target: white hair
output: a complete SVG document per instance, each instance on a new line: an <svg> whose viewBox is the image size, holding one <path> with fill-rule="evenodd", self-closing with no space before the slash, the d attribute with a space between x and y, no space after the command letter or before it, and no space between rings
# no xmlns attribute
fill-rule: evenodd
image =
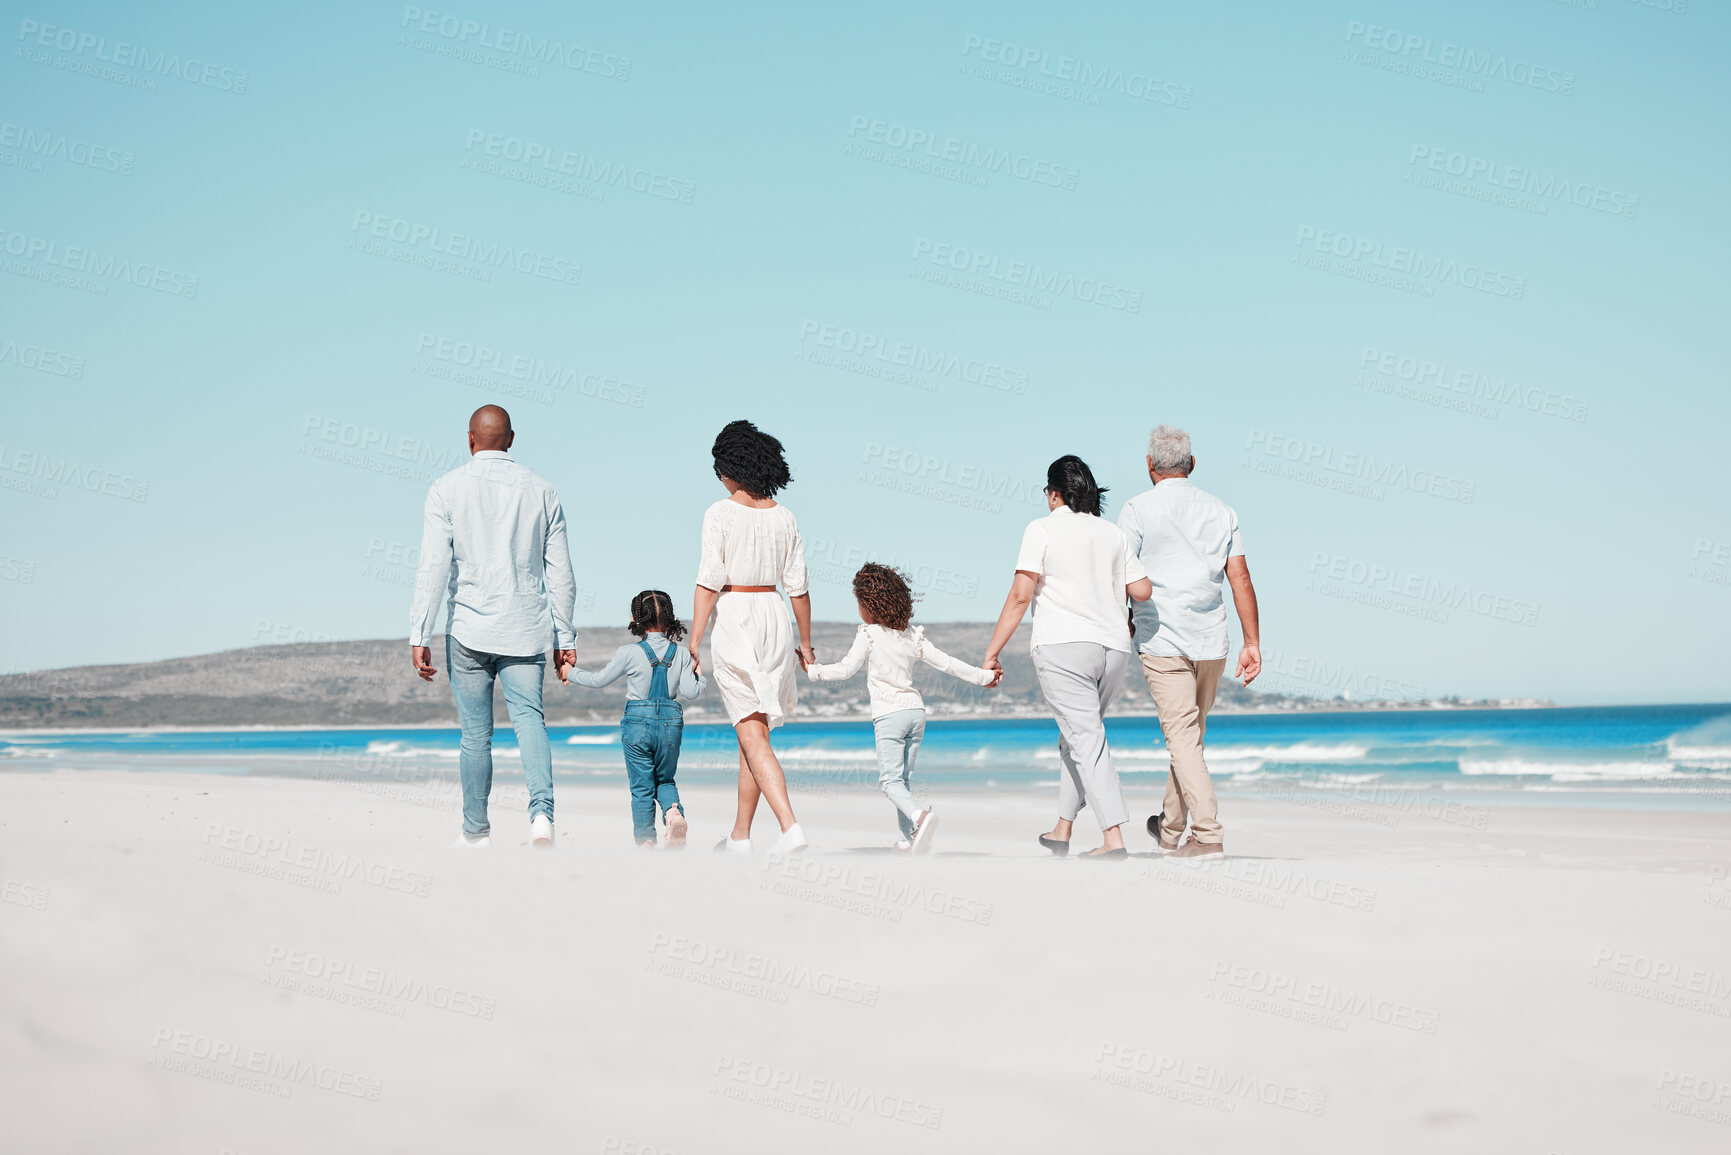
<svg viewBox="0 0 1731 1155"><path fill-rule="evenodd" d="M1190 437L1186 432L1168 425L1159 425L1150 432L1148 451L1155 471L1164 475L1187 475L1191 472L1194 462Z"/></svg>

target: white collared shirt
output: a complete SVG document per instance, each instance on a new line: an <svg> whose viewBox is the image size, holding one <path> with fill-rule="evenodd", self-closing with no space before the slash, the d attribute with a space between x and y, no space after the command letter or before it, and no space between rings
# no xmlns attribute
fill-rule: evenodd
<svg viewBox="0 0 1731 1155"><path fill-rule="evenodd" d="M410 624L411 645L431 644L443 592L448 609L447 633L467 648L491 654L529 656L576 646L572 621L575 593L564 515L554 488L503 451L477 451L469 462L435 480L426 499L423 536Z"/></svg>
<svg viewBox="0 0 1731 1155"><path fill-rule="evenodd" d="M1146 576L1118 527L1100 517L1078 513L1061 504L1047 516L1027 525L1015 569L1039 575L1032 604L1033 621L1029 647L1079 641L1095 642L1111 650L1130 652L1131 636L1125 610L1128 585Z"/></svg>
<svg viewBox="0 0 1731 1155"><path fill-rule="evenodd" d="M1142 653L1158 656L1185 656L1197 662L1228 657L1230 643L1223 589L1227 558L1245 554L1236 512L1224 502L1194 485L1187 477L1166 478L1125 504L1118 523L1154 586L1151 600L1133 605L1137 645Z"/></svg>
<svg viewBox="0 0 1731 1155"><path fill-rule="evenodd" d="M925 637L921 625L894 631L878 624L861 624L849 651L838 663L808 665L806 672L813 681L842 680L854 675L863 663L867 665L867 687L874 721L899 710L924 708L923 698L913 684L914 663L919 660L944 673L984 687L994 676L984 669L972 666L943 652Z"/></svg>

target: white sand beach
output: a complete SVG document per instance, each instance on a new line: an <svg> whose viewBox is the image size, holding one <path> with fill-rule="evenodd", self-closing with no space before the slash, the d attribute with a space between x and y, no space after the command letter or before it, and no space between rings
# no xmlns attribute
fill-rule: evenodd
<svg viewBox="0 0 1731 1155"><path fill-rule="evenodd" d="M1128 1150L1395 1152L1721 1152L1731 1148L1731 835L1722 816L1701 813L1499 805L1466 825L1406 812L1391 826L1301 805L1227 799L1229 860L1195 867L1146 856L1151 841L1137 829L1129 862L1053 861L1032 840L1050 821L1049 797L934 794L943 821L933 858L891 859L889 806L869 789L795 799L814 848L792 864L724 859L708 851L732 815L729 791L688 788L694 839L685 854L633 851L624 790L560 787L558 850L531 852L519 802L494 806L495 844L486 854L449 850L456 817L422 800L320 782L204 774L66 772L0 775L0 1104L9 1152L440 1152L1049 1151L1105 1141ZM1098 835L1083 816L1078 847Z"/></svg>

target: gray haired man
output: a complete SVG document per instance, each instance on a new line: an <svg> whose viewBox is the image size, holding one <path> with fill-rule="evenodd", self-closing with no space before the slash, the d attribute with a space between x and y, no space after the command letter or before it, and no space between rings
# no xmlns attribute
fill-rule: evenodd
<svg viewBox="0 0 1731 1155"><path fill-rule="evenodd" d="M1234 509L1189 481L1196 464L1187 432L1162 424L1151 431L1146 462L1153 488L1127 501L1117 522L1154 585L1151 599L1131 606L1135 641L1166 741L1170 765L1162 814L1151 817L1147 824L1161 851L1183 859L1223 856L1223 830L1203 750L1206 719L1225 668L1230 646L1222 583L1230 582L1244 638L1235 674L1247 686L1260 672L1258 609ZM1188 820L1191 840L1179 846Z"/></svg>

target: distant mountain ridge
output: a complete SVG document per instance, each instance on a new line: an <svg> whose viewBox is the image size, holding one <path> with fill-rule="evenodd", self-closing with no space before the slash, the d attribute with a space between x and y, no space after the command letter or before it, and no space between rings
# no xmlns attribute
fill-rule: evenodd
<svg viewBox="0 0 1731 1155"><path fill-rule="evenodd" d="M455 725L456 715L446 679L443 637L433 645L439 678L425 684L411 671L406 638L260 646L155 662L81 667L0 676L0 730L26 728ZM1022 717L1047 715L1028 654L1026 623L1003 655L1006 676L999 689L984 689L919 666L915 679L934 717ZM616 723L624 697L624 680L600 691L560 685L549 669L545 700L550 724ZM796 719L837 719L869 715L864 671L845 682L812 683L801 675ZM1221 683L1218 709L1224 711L1338 708L1342 703L1243 689L1229 679ZM990 638L992 623L925 623L926 634L938 647L968 662L978 663ZM634 640L625 629L589 627L579 631L579 664L589 669L601 668L618 646ZM814 622L814 644L820 661L837 661L850 645L858 623ZM1140 674L1133 666L1114 713L1152 714L1152 704ZM713 686L687 712L692 721L726 720ZM500 700L496 716L506 718Z"/></svg>

